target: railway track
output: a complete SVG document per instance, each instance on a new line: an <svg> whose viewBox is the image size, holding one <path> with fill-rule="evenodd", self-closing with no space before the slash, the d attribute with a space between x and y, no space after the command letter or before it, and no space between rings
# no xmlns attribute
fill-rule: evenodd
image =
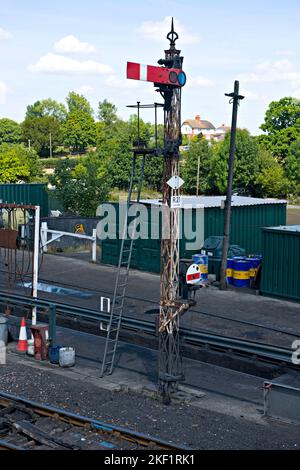
<svg viewBox="0 0 300 470"><path fill-rule="evenodd" d="M299 366L292 364L292 350L287 348L277 346L238 338L219 335L211 332L181 328L181 336L187 345L202 347L209 347L214 350L233 353L243 356L260 359L260 360L275 364L286 365L299 370ZM0 291L0 303L5 303L25 307L37 306L45 311L55 304L57 314L77 319L79 318L86 321L99 322L107 322L109 318L109 314L67 304L56 303L45 299L38 299L34 300L26 296L22 296L14 294L8 294ZM156 334L155 324L152 322L138 319L126 316L122 317L122 327L127 330L138 332L143 332L152 335Z"/></svg>
<svg viewBox="0 0 300 470"><path fill-rule="evenodd" d="M49 406L44 405L5 393L0 392L0 450L104 450L108 451L121 450L192 450L187 447L174 444L155 437L133 431L126 428L105 423Z"/></svg>

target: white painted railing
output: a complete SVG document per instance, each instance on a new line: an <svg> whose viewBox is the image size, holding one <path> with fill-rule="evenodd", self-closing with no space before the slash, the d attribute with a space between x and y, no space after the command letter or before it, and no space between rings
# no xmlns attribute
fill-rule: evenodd
<svg viewBox="0 0 300 470"><path fill-rule="evenodd" d="M92 262L96 262L97 237L96 227L92 232L92 236L88 236L88 235L62 231L49 229L47 223L48 222L42 222L41 227L41 241L43 253L48 251L48 245L53 242L59 240L62 236L67 236L75 238L82 239L90 240L92 243ZM48 240L48 234L51 234L51 238Z"/></svg>

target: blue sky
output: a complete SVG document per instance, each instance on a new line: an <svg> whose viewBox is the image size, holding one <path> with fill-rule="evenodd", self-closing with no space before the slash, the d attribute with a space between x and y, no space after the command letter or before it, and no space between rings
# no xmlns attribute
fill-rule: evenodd
<svg viewBox="0 0 300 470"><path fill-rule="evenodd" d="M27 104L48 97L63 101L70 90L82 92L96 108L99 100L108 99L117 105L119 115L125 118L130 114L125 105L137 102L150 103L159 99L151 84L126 80L126 60L156 65L156 61L161 58L168 43L165 37L169 29L169 17L173 15L175 19L175 28L180 32L177 46L181 49L188 81L183 91L182 108L182 119L191 118L198 114L204 119L211 120L215 126L231 121L231 108L223 93L232 91L234 80L239 78L242 92L247 96L240 106L239 126L248 128L252 133L257 134L268 104L284 96L300 97L300 0L253 0L249 2L233 0L216 0L212 2L201 0L113 0L109 2L101 0L53 0L49 3L36 0L0 0L0 117L9 117L18 121L23 119ZM143 118L151 120L152 116L147 112Z"/></svg>

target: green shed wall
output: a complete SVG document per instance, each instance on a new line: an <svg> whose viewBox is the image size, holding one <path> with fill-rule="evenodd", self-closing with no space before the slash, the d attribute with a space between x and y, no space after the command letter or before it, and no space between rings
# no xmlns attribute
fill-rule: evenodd
<svg viewBox="0 0 300 470"><path fill-rule="evenodd" d="M0 199L4 203L26 204L31 205L39 205L41 209L41 217L48 217L48 193L45 184L37 184L0 184Z"/></svg>
<svg viewBox="0 0 300 470"><path fill-rule="evenodd" d="M244 248L247 253L261 253L262 249L262 227L286 224L286 204L264 204L252 206L236 206L232 208L231 244L237 244ZM132 258L131 267L135 269L139 269L156 273L160 272L160 240L150 240L137 239L134 245L134 250ZM214 235L223 235L224 223L224 210L217 208L206 208L204 211L204 239ZM119 240L104 240L102 243L102 262L108 264L117 264L121 244ZM200 245L195 251L187 250L185 246L186 242L184 238L180 242L180 257L188 258L199 251ZM192 216L193 226L196 227L196 209L190 209ZM150 233L151 220L149 216L149 221L146 221ZM117 209L117 229L118 227L118 203L114 204ZM148 214L150 214L150 205L148 209Z"/></svg>
<svg viewBox="0 0 300 470"><path fill-rule="evenodd" d="M263 238L263 247L262 249L263 259L261 285L261 292L265 295L270 295L278 297L283 297L300 301L300 232L289 232L284 230L268 229L264 229L262 234Z"/></svg>

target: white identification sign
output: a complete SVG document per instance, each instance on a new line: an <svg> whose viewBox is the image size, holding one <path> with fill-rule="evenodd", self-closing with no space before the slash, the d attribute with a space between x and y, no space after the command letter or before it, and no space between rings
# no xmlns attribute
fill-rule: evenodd
<svg viewBox="0 0 300 470"><path fill-rule="evenodd" d="M182 206L182 200L181 196L172 196L171 199L171 209L181 208Z"/></svg>
<svg viewBox="0 0 300 470"><path fill-rule="evenodd" d="M184 184L184 180L178 176L174 176L167 181L167 183L171 188L175 190L179 188Z"/></svg>

